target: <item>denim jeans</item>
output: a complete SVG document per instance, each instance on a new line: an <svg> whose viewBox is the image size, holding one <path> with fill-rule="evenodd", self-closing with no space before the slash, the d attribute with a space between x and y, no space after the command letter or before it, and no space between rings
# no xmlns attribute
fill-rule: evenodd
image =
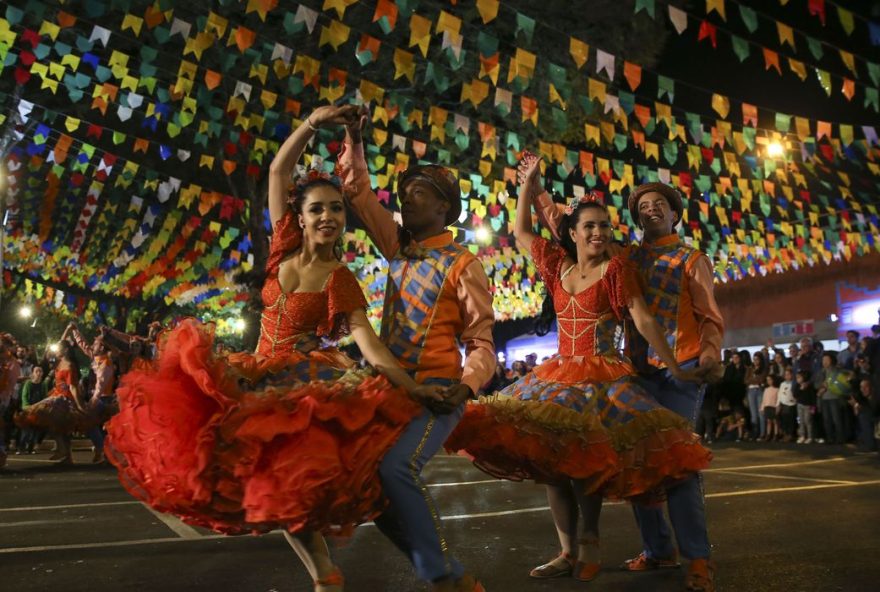
<svg viewBox="0 0 880 592"><path fill-rule="evenodd" d="M749 408L750 420L752 427L752 436L756 438L766 436L766 424L762 407L763 389L759 387L748 386L747 397Z"/></svg>
<svg viewBox="0 0 880 592"><path fill-rule="evenodd" d="M667 489L667 502L670 518L680 552L685 558L693 559L709 558L710 546L708 539L701 474L695 474ZM693 383L677 381L666 369L641 380L640 384L663 406L689 420L693 429L706 387ZM634 505L633 508L642 537L645 553L651 558L672 558L675 554L671 532L666 522L662 508ZM695 360L680 365L684 368L691 368L697 365Z"/></svg>
<svg viewBox="0 0 880 592"><path fill-rule="evenodd" d="M799 425L798 431L798 435L807 439L812 440L814 439L814 418L811 412L812 406L800 404L797 404L798 421Z"/></svg>
<svg viewBox="0 0 880 592"><path fill-rule="evenodd" d="M430 583L448 577L458 580L464 573L464 568L452 555L442 532L440 517L435 504L421 477L421 473L426 463L436 454L463 415L465 403L449 414L437 415L426 409L407 426L400 438L382 460L379 470L384 492L390 503L388 509L374 521L377 526L411 561L419 578ZM434 379L425 382L442 384L448 382Z"/></svg>

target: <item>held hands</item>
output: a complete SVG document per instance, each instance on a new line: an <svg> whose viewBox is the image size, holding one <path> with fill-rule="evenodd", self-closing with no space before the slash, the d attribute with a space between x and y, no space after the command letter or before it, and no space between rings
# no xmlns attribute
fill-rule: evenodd
<svg viewBox="0 0 880 592"><path fill-rule="evenodd" d="M707 360L706 362L702 363L696 371L700 374L701 380L707 383L712 384L720 382L724 375L724 366L716 360Z"/></svg>
<svg viewBox="0 0 880 592"><path fill-rule="evenodd" d="M333 106L321 106L311 113L306 120L307 125L314 128L326 127L342 125L349 126L355 125L361 117L361 107L354 105L349 105Z"/></svg>
<svg viewBox="0 0 880 592"><path fill-rule="evenodd" d="M357 116L353 123L346 123L346 130L353 143L357 144L362 142L362 132L369 121L369 110L365 104L358 107Z"/></svg>
<svg viewBox="0 0 880 592"><path fill-rule="evenodd" d="M420 403L431 408L431 405L443 401L443 395L444 389L438 385L418 385L409 391L410 396Z"/></svg>
<svg viewBox="0 0 880 592"><path fill-rule="evenodd" d="M440 415L451 413L463 403L473 397L473 391L466 385L460 383L449 387L443 393L443 398L439 401L430 403L428 406L433 413Z"/></svg>

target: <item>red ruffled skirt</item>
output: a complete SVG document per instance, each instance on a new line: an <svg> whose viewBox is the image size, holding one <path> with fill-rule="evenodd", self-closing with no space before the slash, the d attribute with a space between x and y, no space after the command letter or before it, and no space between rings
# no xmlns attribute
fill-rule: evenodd
<svg viewBox="0 0 880 592"><path fill-rule="evenodd" d="M120 411L108 424L107 456L119 471L121 481L129 492L159 511L175 514L186 522L229 534L258 533L281 527L289 531L310 530L342 535L349 534L356 525L377 516L385 506L377 471L380 461L421 407L401 390L393 388L386 379L327 364L348 359L332 349L269 359L244 353L221 357L213 354L213 328L188 319L164 337L157 362L149 369L132 371L123 377L118 392Z"/></svg>
<svg viewBox="0 0 880 592"><path fill-rule="evenodd" d="M685 419L657 404L629 375L628 363L602 358L576 359L555 357L497 394L469 404L462 419L445 444L448 450L461 452L472 458L477 467L498 478L554 483L573 479L583 481L587 493L600 493L611 499L656 500L660 489L708 466L712 453L704 447Z"/></svg>

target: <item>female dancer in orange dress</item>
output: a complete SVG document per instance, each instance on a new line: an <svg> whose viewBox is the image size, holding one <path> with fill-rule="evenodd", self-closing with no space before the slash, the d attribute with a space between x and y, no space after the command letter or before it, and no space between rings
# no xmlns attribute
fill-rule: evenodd
<svg viewBox="0 0 880 592"><path fill-rule="evenodd" d="M214 354L212 328L189 319L159 337L159 354L152 370L129 372L118 390L121 412L109 422L107 453L129 491L158 510L173 513L188 522L228 533L261 532L281 527L321 591L340 590L343 584L321 533L350 533L354 526L375 516L384 506L377 469L380 461L421 406L415 400L440 399L439 387L418 386L374 334L365 313L366 301L354 275L338 261L338 242L347 221L337 178L314 172L296 182L291 195L289 185L294 166L318 126L345 123L357 116L354 107L323 107L316 110L281 147L270 168L269 211L274 230L262 294L264 305L257 353ZM326 343L350 333L368 362L384 376L358 369L354 362Z"/></svg>
<svg viewBox="0 0 880 592"><path fill-rule="evenodd" d="M630 498L646 495L661 484L704 468L711 457L684 419L656 404L634 380L635 370L617 348L623 317L627 313L676 376L685 381L694 377L679 368L661 330L647 308L633 270L619 257L610 257L611 227L608 211L592 194L567 207L561 245L533 234L529 183L537 182L540 160L529 156L522 165L526 186L521 188L514 233L519 245L530 251L556 309L559 331L559 353L507 388L468 407L461 422L445 444L448 449L465 451L479 468L495 476L515 480L531 479L547 484L549 502L562 549L559 557L532 570L531 577L544 578L572 575L583 582L595 578L600 569L598 521L603 497Z"/></svg>
<svg viewBox="0 0 880 592"><path fill-rule="evenodd" d="M67 340L69 328L65 331L59 343L60 348L54 372L54 381L52 389L47 397L41 401L16 414L15 423L21 428L45 430L56 440L56 452L49 460L59 460L63 464L72 464L71 433L79 431L86 431L95 426L95 418L85 410L80 400L78 391L80 375L79 370L73 359L71 345Z"/></svg>

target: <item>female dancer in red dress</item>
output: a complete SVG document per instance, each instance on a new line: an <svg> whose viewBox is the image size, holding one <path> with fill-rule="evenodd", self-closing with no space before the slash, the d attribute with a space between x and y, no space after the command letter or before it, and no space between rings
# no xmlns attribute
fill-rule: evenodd
<svg viewBox="0 0 880 592"><path fill-rule="evenodd" d="M65 330L59 343L60 348L54 372L54 384L48 396L41 401L16 414L15 423L21 428L45 430L56 440L56 452L49 460L59 460L63 464L72 464L71 433L79 431L86 431L95 426L95 417L87 412L80 401L78 392L80 376L79 370L73 359L71 346L67 339L69 328Z"/></svg>
<svg viewBox="0 0 880 592"><path fill-rule="evenodd" d="M318 126L347 123L358 115L354 107L323 107L316 110L281 147L270 168L269 211L274 229L264 285L260 341L256 353L214 354L212 328L191 319L159 337L159 354L153 370L129 372L118 390L121 412L109 422L107 452L129 492L158 510L173 513L188 522L228 533L261 532L282 527L321 591L340 590L343 584L321 533L350 533L354 526L377 515L384 506L377 469L380 461L421 406L413 399L440 399L439 387L418 386L374 334L365 313L366 301L354 275L338 261L337 244L347 221L338 179L314 172L296 182L291 196L289 185L294 166ZM349 332L368 362L384 376L360 370L353 361L321 340L334 340Z"/></svg>
<svg viewBox="0 0 880 592"><path fill-rule="evenodd" d="M530 479L547 484L548 496L562 551L557 558L532 570L531 577L544 578L571 575L584 582L595 578L600 569L598 521L603 497L626 498L645 496L663 483L706 467L711 456L682 418L656 404L634 381L635 370L617 348L623 317L629 312L638 328L676 376L685 381L693 376L679 368L660 328L645 304L635 275L622 258L608 256L611 228L608 211L591 195L566 208L562 246L533 234L529 184L537 183L540 160L531 156L522 164L526 186L521 188L514 233L520 246L530 251L558 315L559 353L501 392L470 405L445 447L466 452L480 469L498 477L516 480ZM578 513L584 525L578 528Z"/></svg>

